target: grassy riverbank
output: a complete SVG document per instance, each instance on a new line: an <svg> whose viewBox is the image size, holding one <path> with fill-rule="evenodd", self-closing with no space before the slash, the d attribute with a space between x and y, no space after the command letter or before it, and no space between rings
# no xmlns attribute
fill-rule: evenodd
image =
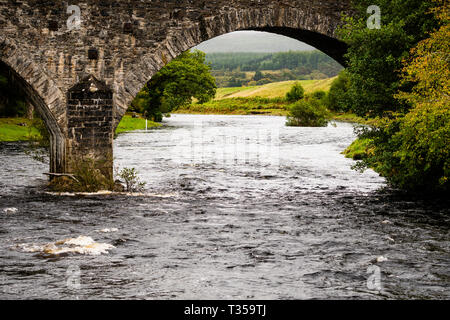
<svg viewBox="0 0 450 320"><path fill-rule="evenodd" d="M0 141L20 141L31 140L40 138L40 134L38 130L33 126L33 121L25 118L0 118Z"/></svg>
<svg viewBox="0 0 450 320"><path fill-rule="evenodd" d="M0 118L0 141L27 141L41 138L39 132L33 125L33 121L25 118ZM145 119L141 118L134 118L130 115L125 115L116 130L116 134L137 130L145 130ZM161 126L161 124L152 121L148 121L148 128L157 127Z"/></svg>
<svg viewBox="0 0 450 320"><path fill-rule="evenodd" d="M305 90L305 94L309 94L317 91L328 91L335 78L319 80L286 81L251 87L243 87L219 88L214 99L203 104L195 103L175 111L172 113L187 114L210 114L233 115L261 115L284 116L288 115L289 111L289 103L285 101L285 95L295 83L299 82ZM357 116L351 113L332 113L332 120L364 124L371 124L373 120L368 120Z"/></svg>
<svg viewBox="0 0 450 320"><path fill-rule="evenodd" d="M144 130L146 126L146 120L143 118L133 118L133 117L129 115L125 115L122 119L117 128L115 133L118 134L126 132L134 131L135 130ZM150 128L158 127L162 126L162 124L148 120L147 126Z"/></svg>
<svg viewBox="0 0 450 320"><path fill-rule="evenodd" d="M257 97L249 98L237 97L235 98L226 98L219 100L212 100L206 103L200 104L192 104L185 108L177 110L175 113L194 114L218 114L241 115L261 114L270 115L287 115L287 103L280 98L261 98Z"/></svg>
<svg viewBox="0 0 450 320"><path fill-rule="evenodd" d="M319 80L285 81L267 84L259 86L243 87L218 88L215 98L208 102L202 104L194 103L184 108L178 109L173 113L188 114L219 114L242 115L256 115L260 114L267 115L286 116L288 113L288 104L284 98L286 94L296 82L300 82L304 89L306 94L319 90L328 91L334 78L329 79Z"/></svg>
<svg viewBox="0 0 450 320"><path fill-rule="evenodd" d="M371 152L373 152L373 147L371 146L371 142L373 142L369 139L356 139L356 140L342 152L342 154L344 154L346 158L350 158L354 160L361 160Z"/></svg>

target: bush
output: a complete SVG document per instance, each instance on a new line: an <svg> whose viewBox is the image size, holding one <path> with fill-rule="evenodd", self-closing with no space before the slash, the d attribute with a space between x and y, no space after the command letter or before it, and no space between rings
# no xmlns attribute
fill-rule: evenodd
<svg viewBox="0 0 450 320"><path fill-rule="evenodd" d="M348 74L344 69L339 75L332 83L326 100L326 105L328 109L333 111L340 112L346 112L350 110L349 95L348 91L350 88L350 80Z"/></svg>
<svg viewBox="0 0 450 320"><path fill-rule="evenodd" d="M374 152L363 159L357 167L363 169L370 167L386 178L389 184L402 189L415 192L421 192L448 191L449 187L450 167L450 144L450 108L429 108L421 107L413 110L405 116L390 120L385 120L384 124L375 129L365 132L359 136L374 139L372 144Z"/></svg>
<svg viewBox="0 0 450 320"><path fill-rule="evenodd" d="M322 90L319 90L314 92L311 95L312 98L319 100L323 100L326 96L326 92Z"/></svg>
<svg viewBox="0 0 450 320"><path fill-rule="evenodd" d="M318 100L314 99L305 99L297 102L290 107L290 113L287 119L286 125L291 126L319 127L323 126L327 126L329 118L329 114L327 110Z"/></svg>
<svg viewBox="0 0 450 320"><path fill-rule="evenodd" d="M125 168L120 171L119 176L121 178L125 181L126 185L126 191L129 192L142 192L146 183L145 182L141 182L138 176L138 174L135 168Z"/></svg>
<svg viewBox="0 0 450 320"><path fill-rule="evenodd" d="M291 103L297 101L304 98L304 90L300 83L297 83L293 85L291 89L286 95L286 101L291 102Z"/></svg>
<svg viewBox="0 0 450 320"><path fill-rule="evenodd" d="M324 106L326 109L327 99L327 94L325 91L321 90L317 90L312 93L307 95L306 98L307 99L313 99L318 101L320 105Z"/></svg>

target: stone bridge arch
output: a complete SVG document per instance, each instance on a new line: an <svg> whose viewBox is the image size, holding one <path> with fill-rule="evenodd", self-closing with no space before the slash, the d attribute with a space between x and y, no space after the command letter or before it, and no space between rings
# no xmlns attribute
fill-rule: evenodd
<svg viewBox="0 0 450 320"><path fill-rule="evenodd" d="M156 73L170 61L187 50L203 42L221 35L236 31L249 30L269 32L286 36L306 43L315 47L328 55L341 64L345 65L344 55L347 49L347 45L336 38L336 30L341 21L341 13L349 9L344 0L340 5L336 5L338 9L323 9L305 8L286 5L270 8L263 6L244 9L230 9L226 12L215 16L202 17L189 28L184 28L160 42L155 51L139 57L138 62L130 68L123 78L123 86L116 85L117 91L115 101L116 112L115 117L115 125L117 125L136 95L152 77ZM177 13L182 16L182 11Z"/></svg>
<svg viewBox="0 0 450 320"><path fill-rule="evenodd" d="M63 172L66 170L65 165L65 136L64 129L66 126L66 108L63 94L45 72L32 60L11 40L0 35L0 68L7 72L8 75L26 96L25 99L35 107L45 124L50 135L50 172Z"/></svg>
<svg viewBox="0 0 450 320"><path fill-rule="evenodd" d="M105 0L52 1L31 0L1 0L0 5L0 61L6 65L23 86L33 103L43 116L51 135L51 172L62 173L71 171L70 163L94 154L88 150L102 147L101 155L110 155L112 151L112 138L113 132L135 96L156 72L178 55L204 41L233 31L246 30L266 31L285 35L308 43L328 54L342 64L345 45L336 39L336 30L340 23L342 13L351 14L350 0L134 0L121 1ZM81 14L79 27L71 28L70 22L74 14L68 5L76 5Z"/></svg>

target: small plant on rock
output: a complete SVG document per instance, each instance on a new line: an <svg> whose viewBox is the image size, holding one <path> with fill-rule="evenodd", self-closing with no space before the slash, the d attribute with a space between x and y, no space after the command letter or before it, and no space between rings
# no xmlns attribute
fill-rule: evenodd
<svg viewBox="0 0 450 320"><path fill-rule="evenodd" d="M126 187L126 191L129 192L142 192L144 189L146 183L145 182L141 182L139 176L138 178L138 173L135 168L125 168L120 171L120 172L118 176L125 181Z"/></svg>

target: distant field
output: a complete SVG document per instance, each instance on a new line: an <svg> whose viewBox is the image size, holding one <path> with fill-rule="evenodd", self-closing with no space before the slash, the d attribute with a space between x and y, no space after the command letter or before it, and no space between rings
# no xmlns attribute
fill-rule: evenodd
<svg viewBox="0 0 450 320"><path fill-rule="evenodd" d="M116 134L137 130L144 130L145 128L145 124L146 122L144 118L133 118L130 114L129 116L128 114L123 117L116 130ZM161 126L161 124L152 121L148 121L147 124L148 128L157 127Z"/></svg>
<svg viewBox="0 0 450 320"><path fill-rule="evenodd" d="M299 80L287 81L272 83L260 86L227 88L218 88L215 100L220 100L226 98L250 98L254 97L269 98L277 98L284 97L286 94L296 82L300 82L307 94L319 90L328 91L333 81L336 77L331 78L320 80Z"/></svg>
<svg viewBox="0 0 450 320"><path fill-rule="evenodd" d="M239 114L244 115L249 114L282 115L287 115L289 105L284 99L286 94L296 82L301 83L306 93L311 93L318 90L328 91L334 78L319 80L305 80L277 82L259 86L245 87L218 88L215 99L203 104L199 104L195 102L190 105L172 112L175 113L208 114Z"/></svg>

